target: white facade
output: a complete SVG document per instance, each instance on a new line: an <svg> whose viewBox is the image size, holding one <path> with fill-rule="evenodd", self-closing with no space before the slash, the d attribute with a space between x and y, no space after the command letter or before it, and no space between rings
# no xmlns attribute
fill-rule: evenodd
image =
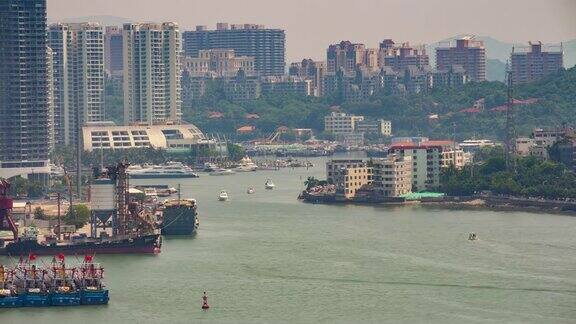
<svg viewBox="0 0 576 324"><path fill-rule="evenodd" d="M358 116L350 115L343 113L332 112L331 114L325 117L325 130L327 133L331 133L335 135L340 135L353 133L355 130L357 122L364 120L364 116Z"/></svg>
<svg viewBox="0 0 576 324"><path fill-rule="evenodd" d="M71 145L77 141L77 136L82 125L88 122L96 122L105 120L104 107L104 40L102 27L96 23L71 23L69 24L54 24L49 27L49 44L53 54L53 64L52 68L54 101L55 143L62 145Z"/></svg>
<svg viewBox="0 0 576 324"><path fill-rule="evenodd" d="M413 186L417 191L430 190L436 189L440 183L440 170L443 156L442 155L442 147L435 145L427 145L423 144L417 145L411 143L407 144L397 144L390 147L389 153L399 156L412 161L412 182Z"/></svg>
<svg viewBox="0 0 576 324"><path fill-rule="evenodd" d="M408 156L402 156L394 154L390 154L385 158L372 160L372 169L373 179L372 184L377 195L381 197L397 197L411 193L413 181L412 172L412 159Z"/></svg>
<svg viewBox="0 0 576 324"><path fill-rule="evenodd" d="M125 24L123 28L124 110L124 123L144 122L150 125L171 122L181 122L181 71L182 43L179 29L177 23L165 23L161 24L149 23Z"/></svg>
<svg viewBox="0 0 576 324"><path fill-rule="evenodd" d="M142 148L169 149L189 149L196 145L216 145L215 141L207 139L204 135L195 125L189 124L180 124L176 125L133 125L129 126L91 125L85 126L83 129L84 151L92 151L96 149L119 149Z"/></svg>

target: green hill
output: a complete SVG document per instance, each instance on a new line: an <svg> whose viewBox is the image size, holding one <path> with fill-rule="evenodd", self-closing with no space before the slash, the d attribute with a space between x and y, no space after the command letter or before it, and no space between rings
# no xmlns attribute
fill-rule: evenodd
<svg viewBox="0 0 576 324"><path fill-rule="evenodd" d="M461 89L438 89L427 95L401 96L375 95L365 102L339 105L342 111L374 118L384 118L392 121L395 135L418 135L436 138L452 138L455 124L457 139L480 137L499 139L504 138L505 112L498 108L506 103L506 85L500 82L469 83ZM318 132L323 131L323 117L331 112L331 107L339 103L320 98L269 97L244 104L234 104L225 100L215 91L195 105L193 109L184 111L184 119L194 123L206 132L216 132L233 134L238 126L253 125L263 134L269 133L279 126L285 126L297 128L311 128ZM521 85L516 88L514 97L518 99L534 98L531 104L515 105L514 109L518 135L528 135L534 127L555 127L566 123L576 125L576 68L572 68L534 83ZM485 110L478 112L466 112L466 108L472 107L475 101L482 98L485 102ZM222 112L224 117L211 119L208 114L212 111ZM247 113L259 115L259 119L246 119ZM429 118L435 115L439 118Z"/></svg>

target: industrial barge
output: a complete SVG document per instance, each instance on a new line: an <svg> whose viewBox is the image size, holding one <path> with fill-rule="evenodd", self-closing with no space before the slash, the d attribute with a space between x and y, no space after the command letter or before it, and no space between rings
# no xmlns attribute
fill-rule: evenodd
<svg viewBox="0 0 576 324"><path fill-rule="evenodd" d="M36 265L36 255L30 254L27 259L21 257L18 263L11 267L0 264L0 308L31 307L91 305L101 305L109 303L109 293L103 282L104 269L98 264L93 262L93 255L86 255L81 263L73 266L68 266L65 261L65 255L59 254L53 258L50 264L44 263Z"/></svg>
<svg viewBox="0 0 576 324"><path fill-rule="evenodd" d="M172 235L194 235L199 227L199 221L197 215L197 203L195 199L183 199L179 198L177 199L166 200L161 206L160 224L161 228L161 234L169 236Z"/></svg>
<svg viewBox="0 0 576 324"><path fill-rule="evenodd" d="M46 237L44 241L39 240L37 232L25 231L21 237L16 225L11 216L13 202L8 193L10 185L3 179L0 183L0 230L10 230L13 234L13 239L0 240L0 255L25 256L31 253L38 255L54 255L59 253L80 255L91 254L159 253L161 248L161 239L157 229L154 217L154 213L137 202L131 200L128 190L129 186L127 171L128 163L118 163L117 165L108 167L104 170L95 169L93 182L90 189L91 200L90 235L77 235L69 240L61 240L58 226L56 230L57 237Z"/></svg>

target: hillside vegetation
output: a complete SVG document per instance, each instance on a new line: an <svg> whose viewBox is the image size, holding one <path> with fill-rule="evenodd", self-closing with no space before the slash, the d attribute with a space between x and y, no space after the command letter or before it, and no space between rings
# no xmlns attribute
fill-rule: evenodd
<svg viewBox="0 0 576 324"><path fill-rule="evenodd" d="M255 125L262 135L269 133L280 126L314 129L317 133L323 131L323 117L338 105L341 111L373 118L380 118L392 120L394 135L418 135L439 138L452 137L454 128L458 139L481 137L500 139L504 137L505 111L491 109L506 104L506 85L501 82L469 83L461 89L436 89L428 94L405 96L397 96L377 94L361 103L343 103L325 98L300 98L285 96L264 97L248 103L238 104L225 100L222 92L216 84L209 86L205 97L184 112L184 119L197 125L207 133L213 132L233 134L238 127L246 125ZM515 87L514 97L518 99L536 98L537 102L526 105L514 105L517 135L528 135L534 127L558 127L564 123L576 124L576 68L572 68L536 82ZM473 106L474 102L482 98L485 102L485 110L474 113L461 111ZM209 118L210 112L220 112L224 115L220 118ZM246 119L246 114L256 114L261 118L255 119Z"/></svg>

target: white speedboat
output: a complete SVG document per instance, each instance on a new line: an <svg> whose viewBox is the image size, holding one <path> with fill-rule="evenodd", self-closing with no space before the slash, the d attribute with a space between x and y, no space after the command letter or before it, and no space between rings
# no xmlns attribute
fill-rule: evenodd
<svg viewBox="0 0 576 324"><path fill-rule="evenodd" d="M230 169L226 169L220 168L209 173L209 175L214 176L230 175L236 173L232 170Z"/></svg>
<svg viewBox="0 0 576 324"><path fill-rule="evenodd" d="M247 189L247 194L252 194L256 191L251 187Z"/></svg>
<svg viewBox="0 0 576 324"><path fill-rule="evenodd" d="M227 201L229 197L226 191L222 190L219 195L218 198L219 201Z"/></svg>
<svg viewBox="0 0 576 324"><path fill-rule="evenodd" d="M239 172L250 172L255 171L259 168L258 167L250 158L246 156L240 160L238 166L234 167L234 171Z"/></svg>
<svg viewBox="0 0 576 324"><path fill-rule="evenodd" d="M274 189L275 188L275 184L273 183L271 179L267 179L265 183L265 189L270 190Z"/></svg>

